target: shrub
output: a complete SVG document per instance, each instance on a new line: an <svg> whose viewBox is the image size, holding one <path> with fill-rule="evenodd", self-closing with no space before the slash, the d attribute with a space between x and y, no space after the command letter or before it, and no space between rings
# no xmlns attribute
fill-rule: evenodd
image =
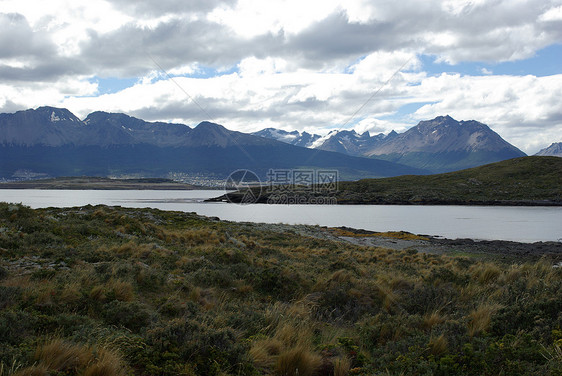
<svg viewBox="0 0 562 376"><path fill-rule="evenodd" d="M112 325L122 326L135 332L138 332L149 325L153 317L147 306L144 305L138 302L125 302L114 300L103 306L101 314L105 322Z"/></svg>

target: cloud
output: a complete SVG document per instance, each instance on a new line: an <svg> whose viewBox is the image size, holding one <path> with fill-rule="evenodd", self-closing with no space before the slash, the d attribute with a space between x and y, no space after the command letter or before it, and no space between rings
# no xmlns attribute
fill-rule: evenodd
<svg viewBox="0 0 562 376"><path fill-rule="evenodd" d="M448 114L459 120L468 120L472 119L484 122L510 142L526 151L533 152L537 151L538 139L545 139L556 140L560 139L560 112L559 102L555 98L562 96L562 74L544 77L524 76L497 76L475 77L444 74L438 77L432 77L424 80L420 86L412 88L412 94L420 97L427 98L427 93L433 93L432 99L437 103L424 105L413 114L413 118L419 120L432 118L439 115Z"/></svg>
<svg viewBox="0 0 562 376"><path fill-rule="evenodd" d="M69 59L69 74L87 74L105 77L134 77L143 75L155 68L149 53L167 70L194 64L211 67L233 67L246 58L282 58L290 62L287 66L321 70L343 70L355 61L374 52L407 51L413 54L431 54L445 62L476 61L499 62L531 57L537 50L562 39L562 21L559 7L537 0L510 2L505 1L449 2L408 0L373 4L363 0L338 1L326 0L312 7L295 0L274 0L270 2L238 1L197 1L189 2L166 0L155 2L147 1L129 2L122 0L94 1L90 4L56 1L62 9L39 6L18 7L17 2L8 0L9 9L19 9L22 14L4 15L0 39L0 58L10 57L29 62L23 69L35 70L38 62L60 66L63 58ZM20 72L25 81L30 75L7 67L4 71L13 80ZM65 75L53 71L53 77Z"/></svg>
<svg viewBox="0 0 562 376"><path fill-rule="evenodd" d="M304 130L355 126L358 130L389 131L393 128L400 130L420 120L448 113L460 120L475 119L485 122L515 144L527 150L535 148L547 135L555 140L560 129L560 77L497 76L485 67L474 78L466 73L455 75L424 72L420 60L429 54L433 60L450 64L477 62L495 63L530 58L543 47L562 43L562 8L559 0L486 1L482 0L378 1L362 0L307 2L300 0L273 0L265 2L246 0L164 0L158 1L92 0L88 2L16 0L4 0L0 23L0 109L9 111L42 105L65 106L83 116L94 110L125 112L151 120L176 120L192 125L210 117L234 129L249 131L268 126ZM112 78L138 80L136 85L111 94L99 95L95 81ZM402 113L404 108L415 108L414 103L430 103L409 114ZM175 77L171 81L162 70Z"/></svg>
<svg viewBox="0 0 562 376"><path fill-rule="evenodd" d="M149 0L137 0L133 1L125 0L108 0L114 7L125 13L134 15L143 18L152 18L170 14L174 15L183 14L204 13L209 12L220 6L231 6L235 4L236 0L191 0L187 2L183 0L161 0L157 1Z"/></svg>
<svg viewBox="0 0 562 376"><path fill-rule="evenodd" d="M13 58L23 58L42 57L47 58L52 54L56 47L45 34L32 29L23 15L16 13L5 14L0 12L0 59Z"/></svg>

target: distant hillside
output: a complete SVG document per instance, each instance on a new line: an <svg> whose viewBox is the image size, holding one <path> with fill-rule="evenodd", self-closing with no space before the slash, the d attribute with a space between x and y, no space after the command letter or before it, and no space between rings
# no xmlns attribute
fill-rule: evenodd
<svg viewBox="0 0 562 376"><path fill-rule="evenodd" d="M420 176L405 176L383 179L366 179L355 182L341 182L338 197L338 203L399 203L422 204L442 203L447 204L467 204L474 203L499 204L503 203L508 204L533 204L556 203L562 206L562 159L551 157L522 157L455 172L434 175Z"/></svg>
<svg viewBox="0 0 562 376"><path fill-rule="evenodd" d="M379 179L365 179L354 182L340 182L338 191L334 195L338 204L448 204L471 205L562 205L562 159L555 157L540 157L534 156L513 159L455 172L432 175L418 176L412 175ZM317 188L314 194L304 191L286 193L292 197L299 197L301 203L311 202L311 198L330 194ZM276 196L267 193L260 196L259 202L277 203L272 201ZM230 201L237 202L242 192L228 194ZM226 199L226 195L216 200Z"/></svg>
<svg viewBox="0 0 562 376"><path fill-rule="evenodd" d="M553 143L548 147L541 150L535 155L539 156L551 156L562 157L562 142L556 142L558 143Z"/></svg>
<svg viewBox="0 0 562 376"><path fill-rule="evenodd" d="M201 188L193 185L176 182L170 179L156 178L134 179L113 179L102 177L59 177L61 178L42 179L12 182L0 183L0 189L56 189L71 190L75 189L112 190L127 190L131 189L138 190L191 190Z"/></svg>

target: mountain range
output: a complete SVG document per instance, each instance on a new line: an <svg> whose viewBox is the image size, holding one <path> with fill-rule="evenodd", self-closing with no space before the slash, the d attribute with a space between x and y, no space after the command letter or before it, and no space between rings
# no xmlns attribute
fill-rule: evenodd
<svg viewBox="0 0 562 376"><path fill-rule="evenodd" d="M549 146L548 147L541 150L537 153L534 155L541 156L553 156L562 157L562 142L555 142L557 143L553 143Z"/></svg>
<svg viewBox="0 0 562 376"><path fill-rule="evenodd" d="M262 137L229 130L220 125L205 121L193 128L180 124L149 122L120 113L92 112L83 121L66 109L50 107L42 107L9 114L0 114L0 179L8 180L18 176L123 176L167 177L171 174L207 174L223 179L236 169L249 169L265 180L269 169L284 170L299 169L338 170L340 179L357 179L363 177L378 177L408 174L424 174L424 170L378 159L362 158L321 150L313 150Z"/></svg>
<svg viewBox="0 0 562 376"><path fill-rule="evenodd" d="M457 121L449 116L442 116L420 123L406 132L371 135L367 132L360 134L352 130L334 131L325 136L295 131L289 132L272 128L249 134L229 130L221 125L205 121L192 128L184 124L149 122L120 113L94 112L82 120L65 108L40 107L8 114L0 114L0 179L9 180L18 177L95 175L100 176L168 177L184 174L211 175L221 179L237 169L250 169L264 180L270 169L287 169L338 170L340 180L351 180L369 177L387 177L408 174L427 174L458 170L526 155L504 140L486 125L475 121Z"/></svg>
<svg viewBox="0 0 562 376"><path fill-rule="evenodd" d="M359 134L352 130L333 131L323 137L306 133L306 139L315 140L302 146L323 150L333 151L349 155L382 159L407 165L435 173L453 171L518 157L525 156L523 152L503 139L486 125L473 120L467 121L458 121L449 116L439 116L432 120L422 121L405 132L400 134L393 131L386 135L382 133L372 136L367 132ZM269 128L253 134L291 143L302 138L305 133L301 134L297 132L285 132Z"/></svg>

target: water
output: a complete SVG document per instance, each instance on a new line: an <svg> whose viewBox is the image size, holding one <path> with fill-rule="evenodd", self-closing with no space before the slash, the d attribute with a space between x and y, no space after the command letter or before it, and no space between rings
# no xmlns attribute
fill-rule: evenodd
<svg viewBox="0 0 562 376"><path fill-rule="evenodd" d="M465 238L494 240L509 240L523 242L550 241L562 241L562 211L561 207L434 206L368 205L266 205L262 204L244 205L221 203L203 203L204 199L221 195L223 191L178 191L128 190L124 191L114 190L0 190L0 201L23 203L33 208L54 207L66 207L102 204L141 208L145 207L192 212L207 216L215 216L225 220L293 224L308 224L326 226L345 226L376 231L406 231L418 234L434 235L449 238Z"/></svg>

